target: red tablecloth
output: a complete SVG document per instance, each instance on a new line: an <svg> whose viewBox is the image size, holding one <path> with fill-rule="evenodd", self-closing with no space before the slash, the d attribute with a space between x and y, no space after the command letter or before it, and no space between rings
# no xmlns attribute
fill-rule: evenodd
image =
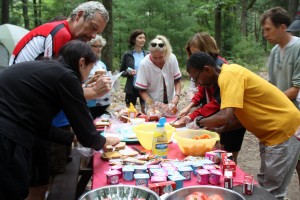
<svg viewBox="0 0 300 200"><path fill-rule="evenodd" d="M106 172L109 166L107 161L103 161L100 154L99 153L94 155L93 160L93 172L92 185L92 189L95 189L107 185L106 180L106 176L104 173L105 170ZM181 160L185 158L185 155L181 153L180 149L176 143L170 143L169 146L168 158L173 159L177 158L177 159ZM236 175L233 179L233 184L234 186L243 184L243 180L246 173L237 166L236 169ZM199 185L197 182L197 177L193 175L190 181L184 181L184 187L188 186ZM122 179L120 179L120 183L123 184L131 185L135 185L135 181L125 181ZM220 187L221 186L223 187L224 183L223 181L223 177L221 177ZM136 146L141 149L142 147L139 145L133 145L131 146ZM150 180L149 183L151 183Z"/></svg>

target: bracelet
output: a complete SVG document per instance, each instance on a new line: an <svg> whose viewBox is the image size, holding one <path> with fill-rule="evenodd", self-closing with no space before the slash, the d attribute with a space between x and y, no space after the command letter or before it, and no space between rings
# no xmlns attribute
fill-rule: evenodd
<svg viewBox="0 0 300 200"><path fill-rule="evenodd" d="M197 117L195 121L197 126L201 128L205 127L204 126L200 124L200 121L205 118L202 116L198 116L200 117Z"/></svg>
<svg viewBox="0 0 300 200"><path fill-rule="evenodd" d="M174 95L176 96L180 99L181 98L179 94Z"/></svg>

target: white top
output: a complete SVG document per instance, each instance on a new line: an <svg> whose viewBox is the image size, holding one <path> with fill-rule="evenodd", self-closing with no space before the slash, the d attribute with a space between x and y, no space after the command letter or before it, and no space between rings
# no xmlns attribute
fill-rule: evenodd
<svg viewBox="0 0 300 200"><path fill-rule="evenodd" d="M89 107L93 107L97 105L95 104L99 104L101 106L105 106L111 104L111 92L107 93L100 98L96 99L88 100L87 101ZM96 71L100 70L104 70L103 69L107 71L107 67L106 66L102 61L98 60L95 64L90 72L89 77L89 78L94 75Z"/></svg>
<svg viewBox="0 0 300 200"><path fill-rule="evenodd" d="M171 102L175 95L175 90L174 81L181 78L181 74L176 56L172 53L167 59L162 69L156 66L150 59L150 54L146 55L144 59L142 60L138 71L136 80L135 87L139 89L145 89L148 94L154 101L163 102L163 96L164 92L163 87L164 87L163 82L163 77L164 77L167 89L168 101Z"/></svg>

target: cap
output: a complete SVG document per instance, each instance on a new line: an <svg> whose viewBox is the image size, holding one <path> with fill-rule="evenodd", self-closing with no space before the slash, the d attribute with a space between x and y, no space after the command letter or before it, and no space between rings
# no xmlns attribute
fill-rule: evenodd
<svg viewBox="0 0 300 200"><path fill-rule="evenodd" d="M293 32L300 31L300 6L299 6L296 13L295 19L290 25L287 29L288 32Z"/></svg>
<svg viewBox="0 0 300 200"><path fill-rule="evenodd" d="M164 127L166 122L166 118L165 117L161 117L159 120L158 124L157 122L157 127Z"/></svg>

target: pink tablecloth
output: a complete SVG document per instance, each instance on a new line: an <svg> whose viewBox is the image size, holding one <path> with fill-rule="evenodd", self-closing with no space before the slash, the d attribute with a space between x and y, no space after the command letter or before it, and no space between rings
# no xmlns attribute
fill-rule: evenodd
<svg viewBox="0 0 300 200"><path fill-rule="evenodd" d="M107 185L106 180L106 176L104 173L108 168L108 162L101 159L101 155L99 153L94 155L93 160L93 172L92 185L92 189L95 189ZM181 160L185 158L185 155L181 153L180 149L176 143L173 143L169 145L169 147L168 158L173 159L177 158L177 159ZM233 182L234 186L243 184L243 180L244 176L246 173L237 166L236 171L236 175L233 179ZM196 176L192 175L192 179L189 181L184 181L184 187L189 186L198 185ZM136 181L124 181L122 178L120 181L121 184L134 185ZM223 181L223 177L221 177L220 187L221 186L223 187L224 183ZM139 145L132 145L130 146L135 146L141 149L142 147Z"/></svg>

